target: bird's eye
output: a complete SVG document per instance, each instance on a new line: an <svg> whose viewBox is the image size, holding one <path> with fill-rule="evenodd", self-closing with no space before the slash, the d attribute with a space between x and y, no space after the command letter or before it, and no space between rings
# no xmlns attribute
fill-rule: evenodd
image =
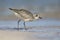
<svg viewBox="0 0 60 40"><path fill-rule="evenodd" d="M37 14L36 17L38 16Z"/></svg>

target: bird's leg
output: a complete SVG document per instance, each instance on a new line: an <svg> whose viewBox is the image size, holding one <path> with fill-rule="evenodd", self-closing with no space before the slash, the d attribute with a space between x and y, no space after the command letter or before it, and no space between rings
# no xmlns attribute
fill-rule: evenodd
<svg viewBox="0 0 60 40"><path fill-rule="evenodd" d="M27 29L24 21L24 27L26 31Z"/></svg>
<svg viewBox="0 0 60 40"><path fill-rule="evenodd" d="M19 22L22 20L18 20L18 24L17 25L19 31Z"/></svg>

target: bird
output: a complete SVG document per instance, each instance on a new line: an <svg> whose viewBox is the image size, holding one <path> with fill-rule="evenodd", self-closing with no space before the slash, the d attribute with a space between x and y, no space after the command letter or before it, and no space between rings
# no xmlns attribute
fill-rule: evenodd
<svg viewBox="0 0 60 40"><path fill-rule="evenodd" d="M41 18L39 14L33 14L29 11L25 9L17 9L9 8L9 10L13 11L16 16L18 17L18 19L17 26L19 31L19 23L22 19L24 21L23 26L24 24L24 29L27 30L25 23L25 22L30 21L39 20L37 19L42 19L42 16Z"/></svg>

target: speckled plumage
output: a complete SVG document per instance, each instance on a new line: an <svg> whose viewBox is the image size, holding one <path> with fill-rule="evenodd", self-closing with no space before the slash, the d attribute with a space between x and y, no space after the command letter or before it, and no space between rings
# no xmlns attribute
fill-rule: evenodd
<svg viewBox="0 0 60 40"><path fill-rule="evenodd" d="M41 17L40 16L35 14L34 16L30 11L23 9L16 9L8 8L13 11L14 11L14 14L19 18L18 23L18 27L19 29L19 24L20 20L23 20L24 22L24 27L26 31L25 21L31 21L36 20L40 18L41 20Z"/></svg>

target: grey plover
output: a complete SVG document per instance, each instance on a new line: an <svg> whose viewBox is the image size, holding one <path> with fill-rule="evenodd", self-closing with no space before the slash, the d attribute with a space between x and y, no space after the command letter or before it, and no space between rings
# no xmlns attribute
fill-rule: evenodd
<svg viewBox="0 0 60 40"><path fill-rule="evenodd" d="M22 19L24 22L24 24L23 22L25 30L27 30L26 26L25 25L26 20L27 21L31 21L39 19L41 19L43 18L38 15L40 14L33 14L29 11L24 9L16 9L8 8L13 11L16 16L17 16L19 20L18 21L18 27L17 25L19 31L19 23Z"/></svg>

